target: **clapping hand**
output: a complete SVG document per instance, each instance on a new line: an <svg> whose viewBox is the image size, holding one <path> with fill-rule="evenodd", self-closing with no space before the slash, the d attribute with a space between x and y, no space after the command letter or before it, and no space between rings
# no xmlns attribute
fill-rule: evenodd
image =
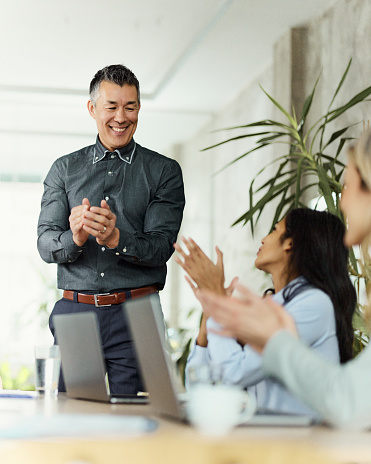
<svg viewBox="0 0 371 464"><path fill-rule="evenodd" d="M83 246L90 235L94 236L99 245L105 245L110 248L114 248L117 247L119 240L119 231L116 227L116 216L110 209L106 200L102 200L100 207L92 206L87 198L84 198L81 205L72 208L69 220L74 242L79 246Z"/></svg>
<svg viewBox="0 0 371 464"><path fill-rule="evenodd" d="M236 276L232 281L229 287L225 288L225 280L224 271L223 254L217 246L216 248L217 260L215 264L211 261L192 238L188 238L182 237L182 240L188 252L187 254L177 243L173 244L175 249L179 255L175 257L175 261L185 270L188 275L184 276L194 292L197 288L202 289L207 289L217 294L224 295L231 295L238 280Z"/></svg>

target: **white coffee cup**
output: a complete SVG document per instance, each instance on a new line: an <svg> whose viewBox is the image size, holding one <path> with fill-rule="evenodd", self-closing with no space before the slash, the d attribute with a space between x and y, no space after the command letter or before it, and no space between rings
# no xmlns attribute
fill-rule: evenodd
<svg viewBox="0 0 371 464"><path fill-rule="evenodd" d="M253 415L256 409L256 403L255 398L236 386L219 384L219 385L198 384L193 386L188 393L187 411L191 423L203 434L211 436L222 436L228 433L236 426L249 420Z"/></svg>

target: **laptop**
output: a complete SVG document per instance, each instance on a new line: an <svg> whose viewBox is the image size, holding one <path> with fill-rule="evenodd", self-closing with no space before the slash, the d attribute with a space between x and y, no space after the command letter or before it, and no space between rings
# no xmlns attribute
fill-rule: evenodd
<svg viewBox="0 0 371 464"><path fill-rule="evenodd" d="M166 347L161 326L158 322L158 315L161 310L158 295L151 295L140 299L127 301L123 305L132 335L137 356L144 381L151 400L151 406L155 412L168 417L188 422L185 407L186 395L182 394L179 385L178 377L174 375L176 371L175 365ZM252 426L309 426L314 423L313 418L306 415L289 414L258 409L254 416L243 425Z"/></svg>
<svg viewBox="0 0 371 464"><path fill-rule="evenodd" d="M123 394L125 395L110 395L108 391L108 386L106 380L106 369L103 354L101 340L98 326L97 315L93 312L72 314L56 315L53 319L58 342L60 348L62 368L67 392L67 396L74 398L114 403L133 403L144 404L149 402L147 396Z"/></svg>

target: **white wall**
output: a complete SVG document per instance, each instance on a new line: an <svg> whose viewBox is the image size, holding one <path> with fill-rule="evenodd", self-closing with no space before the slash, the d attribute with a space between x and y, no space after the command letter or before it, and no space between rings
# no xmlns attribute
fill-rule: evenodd
<svg viewBox="0 0 371 464"><path fill-rule="evenodd" d="M9 361L15 373L22 364L33 368L34 358L33 347L37 344L52 344L53 340L47 326L49 313L56 298L56 266L48 265L41 260L36 249L37 231L37 223L43 184L33 183L2 182L0 186L0 193L2 200L3 221L0 230L0 241L2 245L0 255L0 290L1 296L0 319L0 362Z"/></svg>
<svg viewBox="0 0 371 464"><path fill-rule="evenodd" d="M272 158L272 152L268 150L255 153L218 173L220 169L252 147L252 140L235 141L204 152L199 150L245 132L240 130L212 132L216 130L249 123L271 117L272 105L259 87L260 83L268 93L272 88L272 66L268 65L260 77L255 80L239 95L216 115L211 122L186 144L182 145L180 159L184 177L187 203L180 235L191 236L209 256L215 259L214 245L218 245L224 253L225 271L227 284L235 275L239 276L241 281L260 292L268 280L261 272L254 269L254 263L260 240L268 231L272 217L268 213L269 221L262 221L256 231L254 239L251 235L250 228L239 225L231 227L232 223L248 209L249 195L249 187L254 175ZM182 325L190 325L183 319L188 310L199 305L188 285L182 277L184 273L181 268L173 265L173 271L181 274L180 283L176 288L167 288L164 293L173 291L177 294L180 313L178 323Z"/></svg>

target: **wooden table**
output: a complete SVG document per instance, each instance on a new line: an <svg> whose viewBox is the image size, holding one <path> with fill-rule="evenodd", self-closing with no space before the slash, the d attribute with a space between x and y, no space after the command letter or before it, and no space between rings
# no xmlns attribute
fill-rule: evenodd
<svg viewBox="0 0 371 464"><path fill-rule="evenodd" d="M0 417L7 413L11 417L11 411L17 409L27 415L40 414L50 416L64 414L85 414L146 415L157 419L159 423L157 430L137 437L130 437L124 434L110 437L102 431L102 436L96 437L64 438L0 440L0 464L122 464L158 464L240 464L244 463L259 464L325 464L334 463L371 464L371 433L361 433L335 430L324 426L318 426L306 428L254 427L239 427L229 435L221 439L210 438L200 435L191 427L184 424L157 417L153 414L149 405L114 405L69 399L61 394L57 400L45 400L41 398L35 400L5 399L0 397Z"/></svg>

